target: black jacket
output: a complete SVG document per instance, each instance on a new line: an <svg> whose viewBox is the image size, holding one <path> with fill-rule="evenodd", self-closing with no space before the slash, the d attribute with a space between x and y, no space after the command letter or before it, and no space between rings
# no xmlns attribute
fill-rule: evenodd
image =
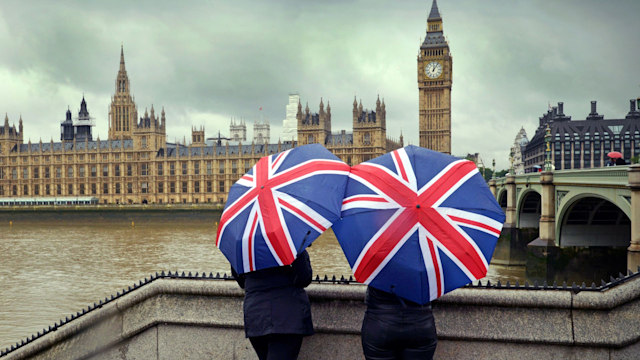
<svg viewBox="0 0 640 360"><path fill-rule="evenodd" d="M245 289L244 312L245 333L247 337L254 337L272 334L293 334L310 335L314 334L312 322L309 299L304 288L310 284L312 277L312 271L307 251L303 251L291 265L260 270L239 275L232 268L232 272L240 286Z"/></svg>

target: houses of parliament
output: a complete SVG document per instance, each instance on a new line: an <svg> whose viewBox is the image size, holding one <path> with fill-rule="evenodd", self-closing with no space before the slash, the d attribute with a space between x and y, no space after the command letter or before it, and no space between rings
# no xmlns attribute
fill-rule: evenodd
<svg viewBox="0 0 640 360"><path fill-rule="evenodd" d="M167 118L164 108L157 115L153 106L143 114L139 114L132 95L124 58L124 52L121 47L120 62L108 116L108 136L107 140L93 139L91 128L95 125L89 113L86 100L82 99L77 117L73 118L70 109L61 125L60 142L24 142L23 121L19 119L18 127L9 124L9 118L5 114L4 125L0 127L0 205L27 199L32 203L49 203L47 199L63 199L63 203L74 203L72 199L91 199L90 203L109 204L169 204L224 203L230 187L262 157L308 143L320 143L348 164L352 165L374 158L403 145L402 134L398 142L388 138L386 132L386 104L378 98L375 103L375 110L365 110L361 101L354 99L352 113L352 131L332 132L330 103L320 99L317 113L298 102L296 115L297 125L297 140L273 143L254 141L244 144L242 124L230 124L232 137L223 142L220 136L212 143L206 143L204 128L192 128L190 144L167 143L166 124ZM448 46L442 32L442 20L434 0L427 22L427 34L418 54L419 122L420 145L450 154L450 100L452 61Z"/></svg>

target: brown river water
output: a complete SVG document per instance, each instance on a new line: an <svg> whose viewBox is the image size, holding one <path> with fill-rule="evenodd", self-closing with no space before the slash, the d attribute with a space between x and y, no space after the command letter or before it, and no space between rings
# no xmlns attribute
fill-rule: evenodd
<svg viewBox="0 0 640 360"><path fill-rule="evenodd" d="M0 349L4 349L53 324L57 321L123 289L156 272L164 271L229 273L229 264L214 243L219 212L209 211L126 211L0 212ZM309 251L314 274L340 277L353 275L333 233L329 231L315 241ZM496 266L492 265L485 280L520 281L524 279L525 268Z"/></svg>

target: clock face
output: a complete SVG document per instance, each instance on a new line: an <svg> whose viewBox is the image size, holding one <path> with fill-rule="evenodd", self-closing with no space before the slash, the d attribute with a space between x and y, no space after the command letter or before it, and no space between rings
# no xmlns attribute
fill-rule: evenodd
<svg viewBox="0 0 640 360"><path fill-rule="evenodd" d="M429 63L425 66L425 75L430 78L432 79L439 78L442 73L442 64L438 62L434 61Z"/></svg>

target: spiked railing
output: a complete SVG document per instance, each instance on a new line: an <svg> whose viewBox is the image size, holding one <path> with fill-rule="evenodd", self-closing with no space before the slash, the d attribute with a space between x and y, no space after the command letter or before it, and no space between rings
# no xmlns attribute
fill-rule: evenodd
<svg viewBox="0 0 640 360"><path fill-rule="evenodd" d="M226 274L199 272L193 273L162 271L145 278L122 290L89 305L81 310L64 318L28 337L0 351L1 358L51 332L56 331L61 327L125 295L158 279L222 280L221 281L235 280L234 276ZM545 282L541 284L525 282L521 285L517 280L514 285L509 282L502 284L499 280L496 284L489 281L483 284L481 280L474 284L468 284L464 288L483 289L510 289L534 291L539 290L571 291L576 294L583 291L601 292L609 289L640 276L640 266L636 272L628 271L627 275L619 273L617 277L610 276L609 281L601 280L600 286L593 283L588 287L584 282L580 285L573 283L569 285L564 281L560 286L555 282L550 285ZM351 275L348 279L342 276L338 279L335 275L330 278L326 275L322 278L317 274L312 283L345 284L357 283Z"/></svg>

